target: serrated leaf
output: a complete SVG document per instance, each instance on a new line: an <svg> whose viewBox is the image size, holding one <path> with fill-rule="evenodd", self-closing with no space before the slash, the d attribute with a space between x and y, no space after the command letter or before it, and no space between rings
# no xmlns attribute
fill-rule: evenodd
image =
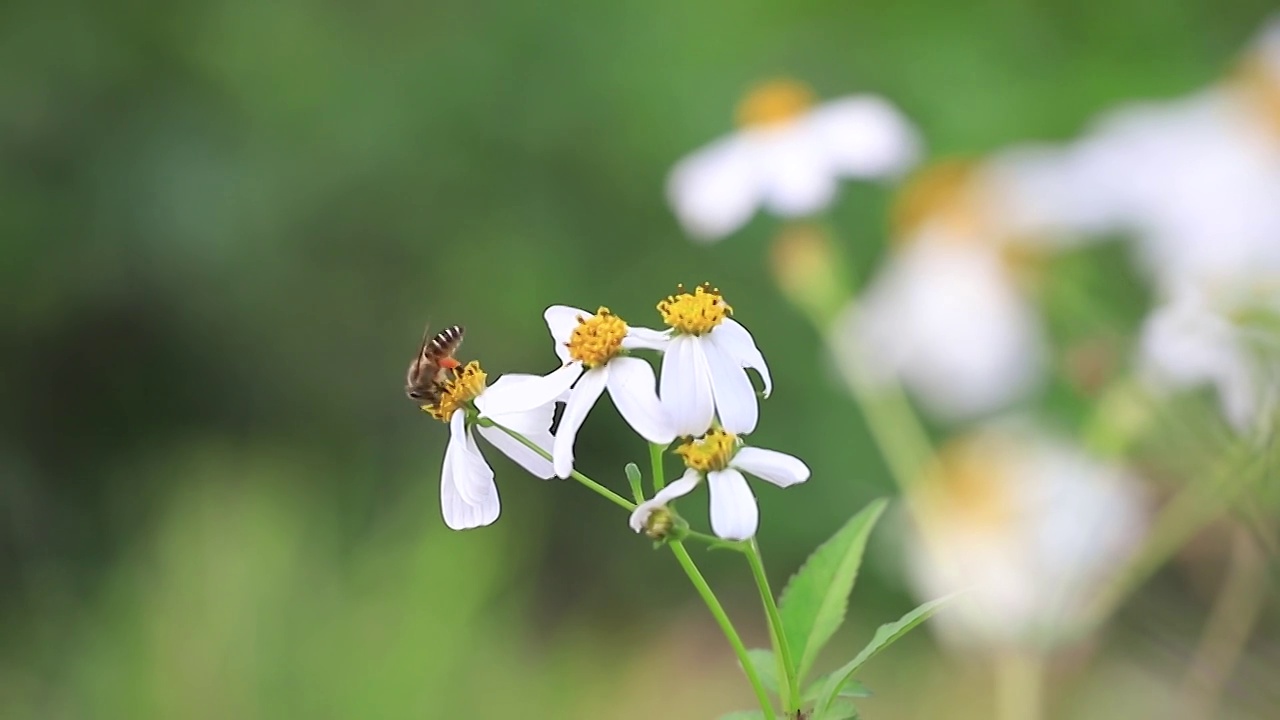
<svg viewBox="0 0 1280 720"><path fill-rule="evenodd" d="M767 649L752 649L747 651L748 658L755 670L764 688L776 695L778 691L777 665L772 651Z"/></svg>
<svg viewBox="0 0 1280 720"><path fill-rule="evenodd" d="M829 675L820 692L816 706L818 718L825 718L824 712L835 704L842 688L866 662L934 614L940 607L954 596L948 596L924 604L912 610L897 621L880 626L867 646L852 660Z"/></svg>
<svg viewBox="0 0 1280 720"><path fill-rule="evenodd" d="M830 538L815 550L789 582L782 595L780 606L782 625L799 678L803 679L812 666L822 648L844 621L849 596L854 586L869 534L887 505L887 499L873 502L853 517Z"/></svg>

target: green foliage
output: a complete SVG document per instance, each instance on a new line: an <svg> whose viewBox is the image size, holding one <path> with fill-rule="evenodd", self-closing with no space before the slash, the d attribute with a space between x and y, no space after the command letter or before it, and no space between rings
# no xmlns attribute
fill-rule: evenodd
<svg viewBox="0 0 1280 720"><path fill-rule="evenodd" d="M856 515L813 553L788 584L782 595L780 608L783 626L801 681L811 668L819 652L844 621L849 596L855 583L869 534L886 507L887 501L882 499L873 502Z"/></svg>
<svg viewBox="0 0 1280 720"><path fill-rule="evenodd" d="M766 649L753 649L748 651L748 656L760 679L765 689L772 693L777 694L779 690L779 680L777 674L777 665L773 651Z"/></svg>
<svg viewBox="0 0 1280 720"><path fill-rule="evenodd" d="M815 707L817 714L816 720L832 720L848 716L831 715L839 705L837 701L845 685L866 662L934 614L950 597L945 597L926 603L909 612L897 621L880 626L867 646L851 661L838 669L822 680Z"/></svg>

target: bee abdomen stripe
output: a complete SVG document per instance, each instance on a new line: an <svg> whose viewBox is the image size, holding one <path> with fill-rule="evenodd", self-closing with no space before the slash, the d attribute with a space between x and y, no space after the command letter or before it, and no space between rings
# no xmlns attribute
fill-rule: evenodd
<svg viewBox="0 0 1280 720"><path fill-rule="evenodd" d="M463 327L455 325L447 328L443 330L434 337L429 344L430 348L440 352L444 352L448 351L460 342L463 332Z"/></svg>

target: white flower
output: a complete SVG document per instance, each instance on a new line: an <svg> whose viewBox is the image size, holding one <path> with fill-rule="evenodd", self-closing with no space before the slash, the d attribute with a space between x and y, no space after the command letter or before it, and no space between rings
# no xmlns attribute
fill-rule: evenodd
<svg viewBox="0 0 1280 720"><path fill-rule="evenodd" d="M1003 407L1029 394L1041 382L1046 344L1036 310L1017 285L999 246L977 239L957 236L944 226L927 227L888 260L859 300L853 301L836 322L833 344L841 369L857 381L881 385L895 378L909 388L932 414L948 420L970 418Z"/></svg>
<svg viewBox="0 0 1280 720"><path fill-rule="evenodd" d="M675 434L655 391L655 378L652 368L646 361L622 354L625 349L661 349L667 345L667 338L659 331L629 326L603 306L595 313L567 306L558 305L547 308L544 317L555 343L556 353L564 363L562 367L535 382L524 383L500 403L500 409L508 411L541 406L562 398L566 406L555 435L552 452L556 476L567 479L573 470L575 437L587 415L606 389L620 413L632 428L649 442L665 445L674 440Z"/></svg>
<svg viewBox="0 0 1280 720"><path fill-rule="evenodd" d="M824 208L834 199L838 178L881 178L900 174L914 163L920 146L915 130L894 106L876 96L843 97L814 107L810 90L788 80L765 83L742 102L738 113L743 129L693 152L673 168L666 191L677 217L690 234L701 240L714 240L736 231L762 206L782 217L810 216Z"/></svg>
<svg viewBox="0 0 1280 720"><path fill-rule="evenodd" d="M1208 385L1215 387L1224 418L1239 432L1268 436L1271 418L1280 404L1280 272L1251 279L1236 278L1213 287L1182 286L1167 303L1155 309L1144 323L1140 347L1142 376L1158 390L1170 391Z"/></svg>
<svg viewBox="0 0 1280 720"><path fill-rule="evenodd" d="M944 447L935 465L906 496L913 526L908 538L908 575L920 596L930 599L964 590L934 622L944 639L963 646L996 649L1012 646L1035 647L1065 639L1083 626L1098 592L1123 568L1145 534L1146 512L1138 482L1123 470L1091 458L1078 448L1028 428L987 428Z"/></svg>
<svg viewBox="0 0 1280 720"><path fill-rule="evenodd" d="M473 429L499 450L537 477L548 479L554 475L551 463L498 428L468 423L466 404L473 402L480 418L484 418L519 433L543 449L553 446L550 430L555 400L519 411L494 411L490 404L502 404L505 396L518 390L521 385L538 382L540 377L525 375L504 375L486 389L485 375L476 362L463 367L446 386L439 405L422 408L438 419L449 424L450 436L444 458L441 483L441 508L446 525L456 531L492 524L501 510L493 472L476 444Z"/></svg>
<svg viewBox="0 0 1280 720"><path fill-rule="evenodd" d="M658 492L655 497L640 504L630 516L630 525L637 533L645 530L650 517L656 509L667 506L673 499L689 494L705 477L710 489L710 513L712 530L720 538L737 541L754 537L758 526L759 512L755 498L742 473L746 472L781 487L786 487L806 481L810 475L809 469L800 459L775 451L741 446L734 434L715 429L701 439L687 442L675 451L685 457L687 468L682 476Z"/></svg>
<svg viewBox="0 0 1280 720"><path fill-rule="evenodd" d="M1268 268L1280 271L1280 124L1275 108L1280 92L1280 20L1272 23L1228 79L1197 93L1171 101L1126 104L1103 114L1080 140L1058 148L1040 147L1011 152L992 164L993 177L1008 201L1005 212L1016 230L1074 235L1130 234L1136 239L1135 250L1140 264L1166 296L1183 284Z"/></svg>
<svg viewBox="0 0 1280 720"><path fill-rule="evenodd" d="M659 303L658 308L670 329L663 336L666 340L660 383L661 400L677 436L700 436L708 430L717 416L722 427L732 433L747 434L755 429L758 419L758 401L746 368L754 369L760 373L764 384L764 396L768 397L772 388L769 370L751 335L744 326L729 317L732 310L716 289L704 284L690 293L683 290Z"/></svg>

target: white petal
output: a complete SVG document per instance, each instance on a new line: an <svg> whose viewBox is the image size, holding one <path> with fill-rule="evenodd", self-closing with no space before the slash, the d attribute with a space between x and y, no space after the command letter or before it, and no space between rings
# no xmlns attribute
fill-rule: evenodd
<svg viewBox="0 0 1280 720"><path fill-rule="evenodd" d="M755 429L758 419L758 402L753 388L745 370L731 357L706 337L694 338L705 357L710 376L716 409L722 426L733 434L748 434Z"/></svg>
<svg viewBox="0 0 1280 720"><path fill-rule="evenodd" d="M629 326L628 331L622 342L622 347L629 350L642 349L665 351L671 340L672 330L660 331L647 328Z"/></svg>
<svg viewBox="0 0 1280 720"><path fill-rule="evenodd" d="M737 230L750 219L760 201L761 189L757 173L757 159L753 156L752 145L736 135L715 142L682 159L671 172L667 184L667 197L679 220L689 234L700 240L716 240Z"/></svg>
<svg viewBox="0 0 1280 720"><path fill-rule="evenodd" d="M810 476L810 469L798 458L784 453L760 448L742 447L734 456L730 464L731 466L779 486L786 487L806 481Z"/></svg>
<svg viewBox="0 0 1280 720"><path fill-rule="evenodd" d="M633 511L630 517L630 525L635 532L642 532L652 512L659 507L663 507L676 498L686 495L696 487L700 479L700 473L692 469L687 469L682 477L668 485L657 493L653 498L642 503Z"/></svg>
<svg viewBox="0 0 1280 720"><path fill-rule="evenodd" d="M782 217L801 217L815 214L829 205L835 196L837 188L836 175L816 137L802 131L803 127L798 125L776 130L769 129L758 131L758 149L754 151L761 156L764 205L772 212Z"/></svg>
<svg viewBox="0 0 1280 720"><path fill-rule="evenodd" d="M552 450L555 473L559 478L568 478L571 474L574 457L573 445L578 431L589 412L605 389L608 376L608 365L585 371L571 392L554 439Z"/></svg>
<svg viewBox="0 0 1280 720"><path fill-rule="evenodd" d="M516 377L505 375L501 377L475 400L476 407L483 416L493 418L504 415L529 411L541 407L548 407L560 399L583 372L583 365L573 362L559 368L545 376L523 375Z"/></svg>
<svg viewBox="0 0 1280 720"><path fill-rule="evenodd" d="M644 360L627 357L615 357L608 364L607 386L612 400L622 416L635 431L649 442L667 446L676 436L665 411L661 404L655 390L656 380L652 367Z"/></svg>
<svg viewBox="0 0 1280 720"><path fill-rule="evenodd" d="M492 472L474 444L466 429L462 413L457 413L451 423L451 435L444 458L441 487L441 510L447 526L456 530L472 528L490 524L496 520L500 511L500 504Z"/></svg>
<svg viewBox="0 0 1280 720"><path fill-rule="evenodd" d="M726 318L708 335L715 344L730 357L734 358L742 367L753 369L760 373L764 386L764 397L768 397L773 389L769 369L752 336L743 325L730 318Z"/></svg>
<svg viewBox="0 0 1280 720"><path fill-rule="evenodd" d="M730 540L746 540L754 535L758 526L758 508L754 497L743 475L735 469L729 468L722 471L713 471L707 474L710 492L710 511L712 528L717 536Z"/></svg>
<svg viewBox="0 0 1280 720"><path fill-rule="evenodd" d="M498 427L485 427L481 426L476 429L486 440L507 456L538 478L547 479L554 477L554 470L551 462L527 447ZM554 440L549 430L545 430L539 435L532 435L522 432L521 434L550 453Z"/></svg>
<svg viewBox="0 0 1280 720"><path fill-rule="evenodd" d="M859 178L874 178L899 175L911 167L920 155L920 142L916 131L902 113L882 98L871 96L855 96L828 102L817 108L802 122L824 150L829 161L840 174Z"/></svg>
<svg viewBox="0 0 1280 720"><path fill-rule="evenodd" d="M594 312L563 305L554 305L547 308L544 312L544 318L550 331L555 346L555 350L562 362L570 362L571 358L566 345L569 341L573 331L578 324L578 318L588 318L594 315Z"/></svg>
<svg viewBox="0 0 1280 720"><path fill-rule="evenodd" d="M493 473L476 444L470 428L466 427L465 414L457 411L450 420L450 438L446 456L453 450L452 458L454 463L455 483L464 500L472 504L480 504L492 495L496 495Z"/></svg>
<svg viewBox="0 0 1280 720"><path fill-rule="evenodd" d="M708 368L704 357L692 336L678 336L673 338L663 358L660 385L661 401L677 436L701 436L711 425L715 411Z"/></svg>

